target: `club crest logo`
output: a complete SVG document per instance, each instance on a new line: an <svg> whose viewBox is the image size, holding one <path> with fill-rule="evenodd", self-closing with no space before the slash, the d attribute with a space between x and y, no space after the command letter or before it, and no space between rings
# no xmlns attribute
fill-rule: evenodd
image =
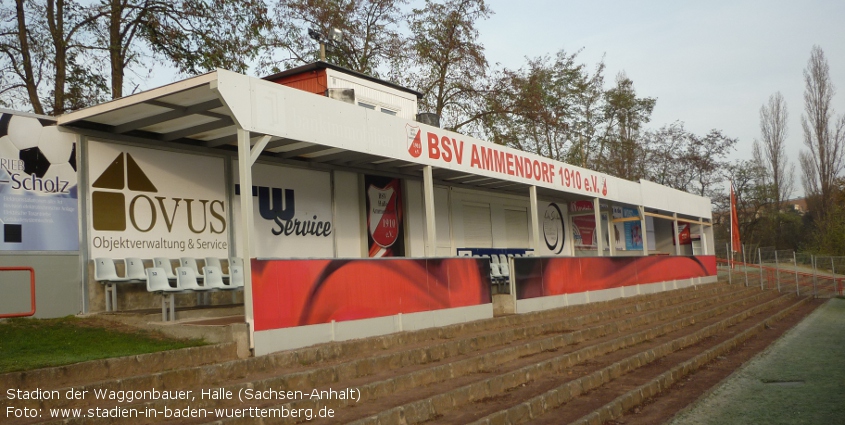
<svg viewBox="0 0 845 425"><path fill-rule="evenodd" d="M391 247L396 241L399 235L399 221L395 191L393 187L380 188L370 185L367 190L367 194L369 198L370 211L368 211L368 229L373 240L378 246L385 248Z"/></svg>
<svg viewBox="0 0 845 425"><path fill-rule="evenodd" d="M407 144L409 154L413 157L417 158L422 154L421 133L419 126L413 126L409 124L406 124Z"/></svg>

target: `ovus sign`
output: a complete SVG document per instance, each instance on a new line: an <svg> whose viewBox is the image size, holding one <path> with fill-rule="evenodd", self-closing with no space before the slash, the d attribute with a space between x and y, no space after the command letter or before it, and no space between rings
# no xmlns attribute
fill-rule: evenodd
<svg viewBox="0 0 845 425"><path fill-rule="evenodd" d="M177 153L91 141L89 146L90 216L90 245L93 257L228 257L228 224L222 158Z"/></svg>

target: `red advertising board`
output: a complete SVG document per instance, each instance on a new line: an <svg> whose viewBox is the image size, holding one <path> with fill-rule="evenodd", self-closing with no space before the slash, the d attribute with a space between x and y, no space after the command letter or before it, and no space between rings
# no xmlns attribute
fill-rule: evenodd
<svg viewBox="0 0 845 425"><path fill-rule="evenodd" d="M266 260L252 260L253 307L255 330L258 331L341 321L354 320L485 304L491 303L489 268L487 260L476 258L439 259Z"/></svg>
<svg viewBox="0 0 845 425"><path fill-rule="evenodd" d="M564 257L536 258L528 257L515 259L515 275L517 294L517 299L523 299L576 293L629 286L716 275L716 263L715 256L651 256L647 257Z"/></svg>

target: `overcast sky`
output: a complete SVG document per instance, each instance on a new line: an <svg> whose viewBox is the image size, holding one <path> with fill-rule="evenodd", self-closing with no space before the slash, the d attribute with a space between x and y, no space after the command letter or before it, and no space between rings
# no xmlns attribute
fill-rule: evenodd
<svg viewBox="0 0 845 425"><path fill-rule="evenodd" d="M759 138L759 110L771 94L779 91L784 95L790 115L787 153L794 162L803 146L800 119L803 109L803 71L814 43L822 47L830 65L832 81L838 89L833 102L837 113L845 113L845 1L748 1L744 0L693 2L665 1L595 1L489 0L495 15L478 25L488 60L509 68L518 68L526 62L524 58L552 54L561 49L571 53L583 48L579 61L592 66L605 55L607 85L612 84L621 69L633 80L638 95L658 98L650 126L656 128L677 120L684 121L687 129L702 135L714 127L739 140L735 158L750 159L753 139ZM800 191L800 177L796 169L796 186Z"/></svg>

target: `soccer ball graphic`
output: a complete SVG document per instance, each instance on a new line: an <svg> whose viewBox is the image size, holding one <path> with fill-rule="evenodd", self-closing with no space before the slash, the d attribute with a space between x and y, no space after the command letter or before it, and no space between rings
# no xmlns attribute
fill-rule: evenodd
<svg viewBox="0 0 845 425"><path fill-rule="evenodd" d="M72 133L61 132L55 124L49 121L27 116L4 114L0 114L0 158L10 160L23 160L23 170L3 170L25 174L21 177L35 177L45 180L56 180L76 182L76 151L75 137Z"/></svg>

